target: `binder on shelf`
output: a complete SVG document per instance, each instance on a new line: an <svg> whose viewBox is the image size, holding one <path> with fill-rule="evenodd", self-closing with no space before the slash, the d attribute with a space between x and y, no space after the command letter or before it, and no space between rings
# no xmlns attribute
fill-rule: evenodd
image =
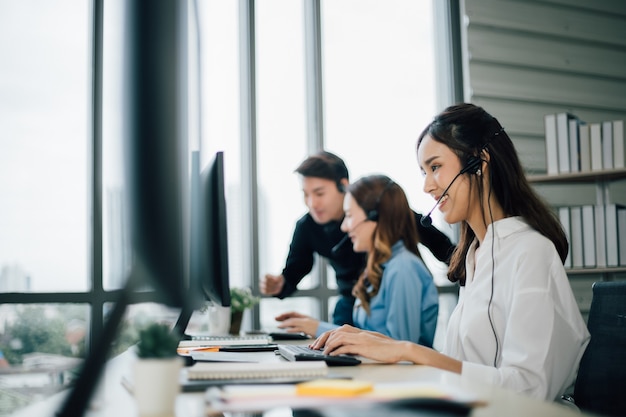
<svg viewBox="0 0 626 417"><path fill-rule="evenodd" d="M603 168L603 157L602 136L601 127L600 123L593 123L589 125L590 132L591 158L591 171L601 171Z"/></svg>
<svg viewBox="0 0 626 417"><path fill-rule="evenodd" d="M570 160L569 125L569 121L575 118L575 116L566 112L560 112L556 116L558 159L558 167L560 173L566 173L571 171Z"/></svg>
<svg viewBox="0 0 626 417"><path fill-rule="evenodd" d="M579 153L580 169L582 172L586 172L591 171L591 154L590 133L589 124L582 122L578 124L579 130L578 134L580 151Z"/></svg>
<svg viewBox="0 0 626 417"><path fill-rule="evenodd" d="M594 205L585 205L580 209L582 210L583 238L583 267L596 267L596 262L595 228L594 209Z"/></svg>
<svg viewBox="0 0 626 417"><path fill-rule="evenodd" d="M605 208L606 242L607 266L611 267L615 267L619 265L619 247L618 224L618 205L614 204L606 204Z"/></svg>
<svg viewBox="0 0 626 417"><path fill-rule="evenodd" d="M547 173L551 175L555 175L559 173L557 135L556 118L556 114L548 114L544 116L546 151L546 165Z"/></svg>
<svg viewBox="0 0 626 417"><path fill-rule="evenodd" d="M626 266L626 208L620 206L617 210L617 215L619 248L619 266Z"/></svg>
<svg viewBox="0 0 626 417"><path fill-rule="evenodd" d="M602 157L603 169L607 170L609 169L613 169L613 139L612 126L613 126L611 121L602 121Z"/></svg>
<svg viewBox="0 0 626 417"><path fill-rule="evenodd" d="M614 120L612 125L613 135L613 149L614 155L613 164L614 168L618 169L625 168L625 161L626 157L625 153L624 134L624 125L623 120Z"/></svg>
<svg viewBox="0 0 626 417"><path fill-rule="evenodd" d="M605 212L603 205L596 206L594 211L595 223L596 265L599 267L607 267L606 237L606 233Z"/></svg>
<svg viewBox="0 0 626 417"><path fill-rule="evenodd" d="M582 210L580 206L570 207L570 222L571 224L570 229L571 235L570 244L570 248L573 268L581 268L584 266L583 255L583 233Z"/></svg>
<svg viewBox="0 0 626 417"><path fill-rule="evenodd" d="M568 249L568 254L564 263L565 268L572 268L572 256L571 233L570 211L569 207L559 207L558 212L559 218L565 232L568 242L570 242Z"/></svg>
<svg viewBox="0 0 626 417"><path fill-rule="evenodd" d="M580 142L579 137L579 126L581 122L577 117L572 117L568 122L569 127L568 134L569 141L570 161L570 168L571 172L580 172L581 170Z"/></svg>

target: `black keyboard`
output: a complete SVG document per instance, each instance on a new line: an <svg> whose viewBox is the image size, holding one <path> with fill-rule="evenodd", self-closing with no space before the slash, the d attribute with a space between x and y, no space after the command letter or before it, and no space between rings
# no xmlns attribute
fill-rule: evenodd
<svg viewBox="0 0 626 417"><path fill-rule="evenodd" d="M286 359L290 361L325 361L328 366L352 366L361 364L361 362L358 358L348 355L327 355L318 350L312 349L306 346L279 344L278 349L279 353Z"/></svg>

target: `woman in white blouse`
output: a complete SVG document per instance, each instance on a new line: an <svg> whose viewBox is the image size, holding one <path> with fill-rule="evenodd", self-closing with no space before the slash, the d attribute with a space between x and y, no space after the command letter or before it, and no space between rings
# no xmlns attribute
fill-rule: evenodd
<svg viewBox="0 0 626 417"><path fill-rule="evenodd" d="M488 382L536 397L550 400L558 398L574 383L580 359L589 340L589 335L574 298L563 265L568 249L567 239L557 218L528 183L512 142L498 121L481 108L470 104L460 104L446 109L433 120L420 135L417 146L419 164L425 177L424 191L432 195L447 222L460 224L460 241L450 263L449 279L460 284L459 301L450 319L443 353L408 342L396 341L374 332L366 332L347 326L323 334L311 346L332 354L356 354L387 362L409 361L432 366L468 376L471 380Z"/></svg>

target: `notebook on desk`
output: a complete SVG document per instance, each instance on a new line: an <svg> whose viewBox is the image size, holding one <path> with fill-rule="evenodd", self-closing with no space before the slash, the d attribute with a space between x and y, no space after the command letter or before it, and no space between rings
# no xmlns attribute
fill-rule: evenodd
<svg viewBox="0 0 626 417"><path fill-rule="evenodd" d="M246 363L217 363L199 362L181 371L181 389L186 392L203 391L209 387L236 384L289 384L306 381L327 376L328 368L324 362L268 362Z"/></svg>
<svg viewBox="0 0 626 417"><path fill-rule="evenodd" d="M188 340L181 340L179 343L179 347L183 348L187 347L210 346L227 346L246 345L250 346L255 345L267 345L273 342L270 336L266 334L256 334L254 335L248 335L240 336L230 335L226 336L194 335Z"/></svg>

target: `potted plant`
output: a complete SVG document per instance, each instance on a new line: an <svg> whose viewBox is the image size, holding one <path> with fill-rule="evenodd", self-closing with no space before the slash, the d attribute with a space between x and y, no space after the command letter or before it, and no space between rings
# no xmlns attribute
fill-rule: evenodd
<svg viewBox="0 0 626 417"><path fill-rule="evenodd" d="M248 287L241 288L235 287L230 288L231 306L231 315L230 334L238 335L240 332L241 324L245 310L254 306L259 303L260 297L253 295L251 289Z"/></svg>
<svg viewBox="0 0 626 417"><path fill-rule="evenodd" d="M167 324L153 323L140 331L136 351L138 358L134 365L134 394L140 416L157 416L174 415L174 409L176 397L180 389L179 375L182 364L181 358L176 354L179 340Z"/></svg>

